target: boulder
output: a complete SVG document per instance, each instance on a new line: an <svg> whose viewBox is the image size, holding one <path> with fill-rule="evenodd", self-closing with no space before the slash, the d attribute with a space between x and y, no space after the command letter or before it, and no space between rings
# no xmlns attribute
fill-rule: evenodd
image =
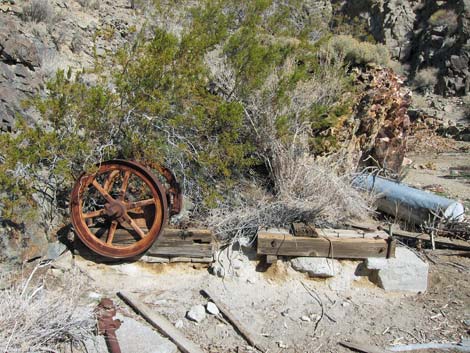
<svg viewBox="0 0 470 353"><path fill-rule="evenodd" d="M412 43L414 24L416 16L411 3L407 1L393 0L386 0L382 2L377 2L370 8L370 29L374 37L377 41L385 44L389 49L393 57L401 61L407 59L410 55L412 47Z"/></svg>
<svg viewBox="0 0 470 353"><path fill-rule="evenodd" d="M371 271L371 280L387 291L404 291L417 293L427 291L429 265L423 261L410 250L403 247L397 247L395 257L390 259L380 258L368 258L365 262L366 268Z"/></svg>
<svg viewBox="0 0 470 353"><path fill-rule="evenodd" d="M0 48L3 48L0 52L0 58L4 61L16 63L20 63L32 69L40 66L40 57L36 45L29 39L25 37L18 34L14 34L8 37L4 36L0 37Z"/></svg>

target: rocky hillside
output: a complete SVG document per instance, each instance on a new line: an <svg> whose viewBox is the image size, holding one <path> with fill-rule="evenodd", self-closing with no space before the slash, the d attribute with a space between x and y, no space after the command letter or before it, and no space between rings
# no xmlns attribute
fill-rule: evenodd
<svg viewBox="0 0 470 353"><path fill-rule="evenodd" d="M174 14L165 18L153 14L151 3L137 2L137 9L131 9L129 1L116 1L84 0L72 1L50 0L16 1L1 0L0 8L0 23L2 30L0 36L0 131L12 131L17 112L31 120L36 119L33 111L29 110L21 103L26 98L40 93L46 81L58 68L90 68L97 57L103 57L109 52L114 52L126 42L131 41L146 21L168 28L175 32L181 31L183 19ZM339 15L346 19L347 26L341 30L350 33L350 27L359 27L377 42L386 44L392 57L402 64L400 70L416 88L447 96L461 96L469 93L470 77L470 4L467 0L435 1L366 0L358 1L315 1L302 2L302 9L298 11L299 24L305 16L315 17L320 11L324 19L329 19L333 27L338 23L334 21ZM311 37L321 37L324 33L312 32Z"/></svg>
<svg viewBox="0 0 470 353"><path fill-rule="evenodd" d="M21 115L31 122L38 119L38 115L23 105L24 100L43 93L46 83L58 69L66 70L70 67L77 70L91 68L97 58L101 58L110 52L114 52L125 43L130 41L146 20L146 16L138 10L131 9L128 1L109 1L91 0L69 1L56 0L2 1L0 7L0 26L2 30L0 34L0 131L12 131L17 113ZM94 77L90 75L88 79L93 81Z"/></svg>
<svg viewBox="0 0 470 353"><path fill-rule="evenodd" d="M349 20L351 24L363 24L365 29L370 33L377 42L385 44L393 57L403 65L403 72L407 75L409 82L414 84L418 88L429 89L446 96L462 96L468 94L470 90L470 2L466 0L455 0L445 1L423 0L408 1L394 0L365 0L361 1L343 1L336 4L338 11Z"/></svg>

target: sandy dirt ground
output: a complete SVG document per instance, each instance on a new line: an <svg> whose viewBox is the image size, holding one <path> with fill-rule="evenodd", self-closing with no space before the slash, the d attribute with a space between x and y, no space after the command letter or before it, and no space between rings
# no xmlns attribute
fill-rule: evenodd
<svg viewBox="0 0 470 353"><path fill-rule="evenodd" d="M470 258L450 255L438 250L423 257L430 263L429 286L425 293L413 294L386 292L364 278L338 285L338 279L312 279L291 269L287 262L280 262L268 267L256 261L244 260L241 275L222 279L211 275L206 266L187 264L148 264L139 262L119 265L97 264L79 257L75 257L75 263L90 277L89 290L114 299L123 315L141 320L116 295L117 291L123 290L137 294L141 300L175 324L179 321L183 333L207 352L255 352L231 325L214 316L210 315L199 324L186 319L186 315L192 306L209 302L199 293L203 289L210 289L234 312L252 333L272 352L351 352L339 345L340 341L351 340L383 347L396 344L435 342L456 342L470 334L470 327L465 324L470 318ZM343 266L353 268L359 263L347 262Z"/></svg>
<svg viewBox="0 0 470 353"><path fill-rule="evenodd" d="M418 294L386 292L364 277L354 277L360 262L343 262L343 267L349 275L325 279L312 279L293 270L288 262L281 261L270 266L238 254L239 275L222 278L211 275L207 266L191 264L150 264L138 262L127 264L97 264L77 256L74 261L90 279L89 290L114 299L122 315L143 320L116 296L116 292L123 290L137 294L140 299L175 324L182 325L181 331L205 351L210 353L255 352L224 318L209 315L199 324L186 319L187 312L195 305L209 302L199 293L203 289L210 289L232 310L252 333L272 352L352 352L340 345L339 341L354 341L374 345L382 348L393 345L435 342L457 342L470 335L470 259L445 250L419 252L420 257L429 264L428 291ZM466 178L449 178L451 167L470 166L470 144L435 137L411 140L412 147L407 156L414 162L403 181L415 187L435 189L444 196L456 199L470 207L470 181Z"/></svg>

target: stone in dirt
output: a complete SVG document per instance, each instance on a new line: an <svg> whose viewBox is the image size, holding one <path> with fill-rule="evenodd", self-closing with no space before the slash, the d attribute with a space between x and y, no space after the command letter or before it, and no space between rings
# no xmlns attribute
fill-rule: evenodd
<svg viewBox="0 0 470 353"><path fill-rule="evenodd" d="M212 302L208 302L206 308L208 313L214 315L218 315L220 312L217 306Z"/></svg>
<svg viewBox="0 0 470 353"><path fill-rule="evenodd" d="M175 327L178 329L180 329L184 327L184 325L183 320L180 319L175 322Z"/></svg>
<svg viewBox="0 0 470 353"><path fill-rule="evenodd" d="M379 286L387 291L394 291L423 292L427 289L429 265L423 261L410 250L399 246L396 250L396 257L388 259L382 258L370 258L366 260L366 268L372 271L371 279Z"/></svg>
<svg viewBox="0 0 470 353"><path fill-rule="evenodd" d="M60 242L56 242L52 243L49 243L45 257L46 259L50 260L54 260L59 258L67 249L66 245Z"/></svg>
<svg viewBox="0 0 470 353"><path fill-rule="evenodd" d="M206 311L203 305L194 305L187 314L187 318L198 323L202 322L206 317Z"/></svg>
<svg viewBox="0 0 470 353"><path fill-rule="evenodd" d="M174 344L147 325L139 322L129 317L118 314L115 317L121 321L121 327L115 332L122 352L131 353L175 353L179 352L177 348ZM95 340L86 342L87 352L96 353L107 352L106 344L103 336L97 336Z"/></svg>
<svg viewBox="0 0 470 353"><path fill-rule="evenodd" d="M341 265L339 261L334 259L319 258L311 257L298 257L291 260L291 264L294 269L298 271L308 273L310 277L319 277L323 278L332 277L340 273L341 271Z"/></svg>

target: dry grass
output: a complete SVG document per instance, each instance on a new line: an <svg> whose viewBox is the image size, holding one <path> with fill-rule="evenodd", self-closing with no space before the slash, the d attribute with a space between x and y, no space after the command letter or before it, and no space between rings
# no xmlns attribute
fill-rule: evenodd
<svg viewBox="0 0 470 353"><path fill-rule="evenodd" d="M262 87L248 97L239 96L235 85L234 72L219 49L206 55L206 63L211 71L218 94L243 103L246 120L250 124L259 148L257 152L266 165L273 188L268 190L255 181L255 186L250 188L239 188L239 200L226 200L212 211L208 224L223 241L238 241L242 238L253 239L259 229L265 227L282 227L294 222L307 222L319 224L337 224L348 218L359 217L369 213L369 204L358 191L351 186L349 175L339 175L340 162L333 159L314 159L309 149L308 138L311 134L309 125L303 117L305 112L310 110L313 105L331 105L338 101L344 92L344 77L341 56L333 52L322 56L322 69L307 79L299 82L289 95L289 103L280 105L273 104L282 81L294 71L296 63L294 58L288 58L283 65L268 76ZM280 138L276 125L277 119L284 116L289 116L288 132Z"/></svg>
<svg viewBox="0 0 470 353"><path fill-rule="evenodd" d="M48 0L32 0L23 5L22 12L25 20L33 22L52 22L55 16L54 11Z"/></svg>
<svg viewBox="0 0 470 353"><path fill-rule="evenodd" d="M438 68L430 67L422 69L421 70L417 72L415 77L413 81L413 85L414 85L416 89L427 90L432 90L435 85L437 84L438 80Z"/></svg>
<svg viewBox="0 0 470 353"><path fill-rule="evenodd" d="M92 337L95 324L95 320L89 310L78 307L78 302L81 292L83 283L77 273L66 276L66 281L57 287L54 283L54 288L48 288L50 284L45 276L39 276L37 271L40 267L36 267L28 278L13 282L10 287L0 292L0 348L2 352L15 353L44 351L49 352L57 352L62 343L76 344L82 342L88 338Z"/></svg>
<svg viewBox="0 0 470 353"><path fill-rule="evenodd" d="M333 159L318 160L310 156L300 154L293 148L286 149L278 144L277 149L277 158L273 160L272 168L276 189L273 194L258 192L258 198L254 197L252 189L237 208L223 205L213 211L209 223L221 240L239 241L243 238L252 239L260 228L269 227L285 227L294 222L306 222L318 225L336 225L345 220L352 218L360 218L370 213L371 200L351 186L351 176L347 175L340 176L337 172L340 166L340 161L333 162Z"/></svg>

